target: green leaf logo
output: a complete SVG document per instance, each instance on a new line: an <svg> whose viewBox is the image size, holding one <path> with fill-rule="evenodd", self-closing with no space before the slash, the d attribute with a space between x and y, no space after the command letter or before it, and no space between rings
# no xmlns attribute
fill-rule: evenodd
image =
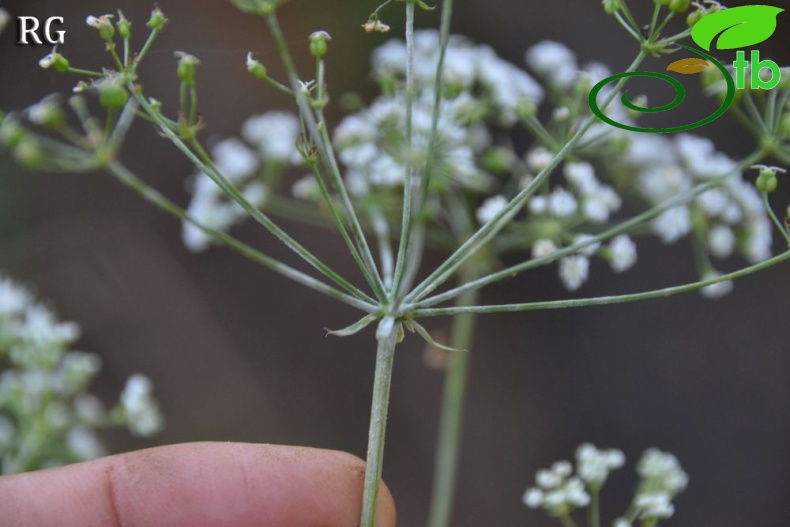
<svg viewBox="0 0 790 527"><path fill-rule="evenodd" d="M777 23L776 18L784 9L772 6L762 5L749 5L722 10L706 16L693 26L692 33L693 40L702 48L709 52L715 36L721 35L716 43L717 49L727 49L744 48L758 44L768 39L776 29Z"/></svg>

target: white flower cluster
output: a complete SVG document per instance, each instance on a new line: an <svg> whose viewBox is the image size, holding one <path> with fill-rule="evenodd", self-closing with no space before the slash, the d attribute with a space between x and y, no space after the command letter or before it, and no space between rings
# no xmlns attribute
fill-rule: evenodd
<svg viewBox="0 0 790 527"><path fill-rule="evenodd" d="M425 90L414 102L412 118L413 131L411 149L406 149L405 130L406 117L405 100L402 94L380 98L364 111L345 118L335 130L334 139L341 160L347 168L346 181L350 193L357 197L365 197L374 189L383 190L404 185L408 160L420 167L427 159L432 126L433 94ZM480 103L467 94L462 94L443 103L437 129L439 150L434 161L435 178L439 189L454 185L479 191L486 190L490 185L490 179L478 165L477 160L490 143L491 139L482 123L468 127L465 115L474 114Z"/></svg>
<svg viewBox="0 0 790 527"><path fill-rule="evenodd" d="M563 169L567 187L557 186L549 193L533 196L527 206L531 222L536 225L536 230L552 234L552 238L539 238L532 246L532 257L537 258L549 255L560 248L564 239L572 243L584 242L593 237L589 232L579 232L579 225L595 228L609 221L610 215L621 208L622 200L614 188L601 182L596 176L594 168L589 162L567 162ZM598 243L590 242L576 254L562 258L559 263L559 275L564 286L571 291L579 289L588 278L591 257L598 254L607 259L613 269L619 273L631 268L637 261L636 246L627 235L620 235L612 240L607 248ZM538 147L527 154L527 164L536 172L542 170L550 155L544 148ZM567 240L570 233L572 238Z"/></svg>
<svg viewBox="0 0 790 527"><path fill-rule="evenodd" d="M0 391L0 473L12 473L98 457L105 454L105 449L93 429L112 424L113 420L99 399L87 392L88 385L101 368L101 361L95 354L68 350L79 337L79 328L74 322L60 322L48 307L37 302L30 290L0 273ZM148 426L145 431L152 434L161 428L161 417L155 426ZM116 421L135 430L138 423L130 421ZM156 408L155 401L149 400L149 405Z"/></svg>
<svg viewBox="0 0 790 527"><path fill-rule="evenodd" d="M536 486L527 489L522 500L529 508L543 508L550 516L569 518L574 509L588 506L591 500L589 493L598 494L611 473L625 464L625 456L621 451L614 449L600 450L590 443L579 446L576 452L576 467L575 476L570 462L562 461L554 463L550 469L537 471ZM673 498L687 486L689 480L674 455L652 448L644 453L637 465L640 483L627 515L614 520L613 527L630 527L635 519L654 520L669 518L674 513Z"/></svg>
<svg viewBox="0 0 790 527"><path fill-rule="evenodd" d="M480 97L489 101L492 112L497 115L499 123L508 126L516 123L521 106L534 107L544 98L544 89L527 73L499 57L491 47L483 45L475 45L461 36L450 36L442 72L443 81L452 91L470 94L483 93ZM415 32L414 43L414 77L417 90L433 92L440 51L439 32L435 30L423 30ZM407 51L406 44L401 40L391 40L373 52L373 75L384 85L394 80L402 80L406 75Z"/></svg>
<svg viewBox="0 0 790 527"><path fill-rule="evenodd" d="M574 509L587 506L590 502L590 495L586 492L584 482L578 477L572 476L573 470L571 463L566 461L560 461L553 464L551 468L538 471L536 475L536 487L528 488L523 497L524 504L531 508L542 508L552 516L564 516L570 514Z"/></svg>
<svg viewBox="0 0 790 527"><path fill-rule="evenodd" d="M643 519L650 518L662 519L671 517L674 512L674 507L671 502L676 495L688 486L688 476L682 469L677 459L674 455L653 448L646 451L638 463L637 471L641 478L639 488L633 501L633 506L639 510L639 517Z"/></svg>
<svg viewBox="0 0 790 527"><path fill-rule="evenodd" d="M576 471L580 478L592 486L600 487L604 483L611 472L622 467L625 462L625 457L622 451L614 449L600 450L590 443L584 443L576 450Z"/></svg>
<svg viewBox="0 0 790 527"><path fill-rule="evenodd" d="M149 436L161 430L164 421L158 406L152 394L153 388L152 381L142 374L134 374L128 379L124 390L121 395L121 405L129 428L134 434L142 436Z"/></svg>
<svg viewBox="0 0 790 527"><path fill-rule="evenodd" d="M248 119L243 126L242 135L255 149L251 148L239 139L231 138L217 143L211 151L216 168L227 180L237 188L247 202L259 209L264 206L269 192L260 169L269 174L278 173L288 166L301 164L301 159L295 147L300 130L297 118L293 114L282 112L269 112ZM244 209L225 195L206 173L198 173L192 181L192 199L186 213L203 226L220 231L227 231L246 217ZM212 238L191 223L183 222L182 238L185 246L193 252L205 251L211 244Z"/></svg>
<svg viewBox="0 0 790 527"><path fill-rule="evenodd" d="M706 232L707 250L716 259L729 258L737 248L748 261L755 263L768 259L771 254L771 226L761 199L753 185L745 181L740 173L735 173L725 179L722 185L699 194L691 203L669 209L653 220L651 226L655 234L665 243L674 243L691 232L695 221L704 222L700 227ZM637 189L650 204L658 204L703 182L728 174L736 168L736 163L724 154L716 151L713 142L705 138L682 134L672 139L653 134L641 134L632 137L625 157L636 173Z"/></svg>

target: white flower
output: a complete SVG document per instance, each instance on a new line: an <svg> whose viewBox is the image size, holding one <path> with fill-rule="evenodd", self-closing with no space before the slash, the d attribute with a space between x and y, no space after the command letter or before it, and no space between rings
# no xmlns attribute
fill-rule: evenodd
<svg viewBox="0 0 790 527"><path fill-rule="evenodd" d="M637 473L643 478L643 485L652 489L659 489L660 492L664 492L673 496L685 489L688 484L688 476L682 469L676 457L670 453L666 453L652 447L646 451L640 459L637 465Z"/></svg>
<svg viewBox="0 0 790 527"><path fill-rule="evenodd" d="M625 518L618 518L613 522L612 527L632 527L632 523Z"/></svg>
<svg viewBox="0 0 790 527"><path fill-rule="evenodd" d="M212 150L212 154L219 171L232 182L237 183L243 179L252 175L259 165L259 161L257 155L238 139L234 138L230 138L217 143Z"/></svg>
<svg viewBox="0 0 790 527"><path fill-rule="evenodd" d="M585 196L594 192L598 187L599 183L595 176L593 167L590 163L584 162L569 162L564 165L564 174L567 181L576 187L581 195Z"/></svg>
<svg viewBox="0 0 790 527"><path fill-rule="evenodd" d="M529 199L528 208L531 213L536 214L545 214L548 210L548 199L544 196L535 196Z"/></svg>
<svg viewBox="0 0 790 527"><path fill-rule="evenodd" d="M476 210L476 215L478 222L482 225L487 223L493 219L498 213L505 209L509 202L503 195L498 195L493 197L486 199L482 205Z"/></svg>
<svg viewBox="0 0 790 527"><path fill-rule="evenodd" d="M559 265L559 275L566 289L571 291L575 291L579 289L583 283L587 280L589 271L589 259L581 255L573 255L561 259Z"/></svg>
<svg viewBox="0 0 790 527"><path fill-rule="evenodd" d="M308 175L296 181L292 187L292 192L293 196L299 199L310 200L320 198L321 195L319 186L313 175Z"/></svg>
<svg viewBox="0 0 790 527"><path fill-rule="evenodd" d="M623 234L616 237L611 241L609 248L611 253L609 261L610 265L615 272L621 273L631 268L636 263L637 259L636 245L629 236Z"/></svg>
<svg viewBox="0 0 790 527"><path fill-rule="evenodd" d="M710 299L718 299L730 293L733 289L733 281L723 281L703 287L700 291L703 296ZM701 280L709 280L717 278L722 275L720 273L712 271L704 274Z"/></svg>
<svg viewBox="0 0 790 527"><path fill-rule="evenodd" d="M578 253L588 257L594 256L600 248L600 242L595 242L587 245L579 250ZM587 234L582 233L575 236L573 240L573 244L583 243L594 238L594 236Z"/></svg>
<svg viewBox="0 0 790 527"><path fill-rule="evenodd" d="M576 452L577 468L577 472L580 478L589 483L600 485L604 483L611 472L622 467L625 461L625 457L621 451L615 449L603 450L599 450L592 444L587 443L580 446Z"/></svg>
<svg viewBox="0 0 790 527"><path fill-rule="evenodd" d="M729 204L729 200L725 191L719 188L713 188L702 193L696 198L696 202L708 218L714 218L724 213Z"/></svg>
<svg viewBox="0 0 790 527"><path fill-rule="evenodd" d="M543 147L537 147L528 153L526 160L527 164L533 172L538 173L548 166L554 157L552 153Z"/></svg>
<svg viewBox="0 0 790 527"><path fill-rule="evenodd" d="M553 216L562 218L573 215L577 209L577 201L571 193L557 186L549 197L549 211Z"/></svg>
<svg viewBox="0 0 790 527"><path fill-rule="evenodd" d="M708 234L707 241L710 253L714 256L720 259L728 258L734 250L736 238L731 228L721 225L717 225L710 230Z"/></svg>
<svg viewBox="0 0 790 527"><path fill-rule="evenodd" d="M46 69L50 68L53 64L55 60L55 55L57 55L53 52L54 53L50 53L41 59L40 59L38 63L41 68Z"/></svg>
<svg viewBox="0 0 790 527"><path fill-rule="evenodd" d="M546 239L537 240L533 245L532 250L532 258L541 258L549 255L557 250L557 247L552 240Z"/></svg>
<svg viewBox="0 0 790 527"><path fill-rule="evenodd" d="M26 289L9 278L5 277L0 274L0 317L20 314L33 303L33 295Z"/></svg>
<svg viewBox="0 0 790 527"><path fill-rule="evenodd" d="M563 89L569 89L576 79L578 68L575 56L566 46L560 43L546 40L533 46L526 52L525 61L534 71L547 79L549 83Z"/></svg>
<svg viewBox="0 0 790 527"><path fill-rule="evenodd" d="M124 390L121 395L121 403L125 413L128 427L135 435L148 436L161 430L163 423L162 415L157 404L152 395L153 386L150 380L142 374L134 374L128 379Z"/></svg>
<svg viewBox="0 0 790 527"><path fill-rule="evenodd" d="M665 244L673 243L690 232L691 228L691 217L688 208L684 206L679 206L667 210L653 220L651 224L652 229L661 239Z"/></svg>
<svg viewBox="0 0 790 527"><path fill-rule="evenodd" d="M97 29L99 29L111 23L110 19L115 17L111 14L106 14L99 17L91 16L86 17L86 24Z"/></svg>
<svg viewBox="0 0 790 527"><path fill-rule="evenodd" d="M532 487L532 488L527 489L523 497L523 502L527 507L534 508L538 508L543 504L544 494L540 489Z"/></svg>
<svg viewBox="0 0 790 527"><path fill-rule="evenodd" d="M747 224L747 236L744 253L747 259L752 263L757 263L771 258L772 231L770 221L763 216L752 220Z"/></svg>
<svg viewBox="0 0 790 527"><path fill-rule="evenodd" d="M640 494L635 497L634 502L634 506L640 509L640 518L660 518L664 519L672 516L674 512L674 507L671 503L671 497L665 493L656 493L652 494Z"/></svg>
<svg viewBox="0 0 790 527"><path fill-rule="evenodd" d="M249 118L244 124L242 130L243 137L252 144L257 146L264 160L273 162L299 164L301 159L296 149L296 141L301 130L297 118L292 114L284 112L269 112L264 114Z"/></svg>

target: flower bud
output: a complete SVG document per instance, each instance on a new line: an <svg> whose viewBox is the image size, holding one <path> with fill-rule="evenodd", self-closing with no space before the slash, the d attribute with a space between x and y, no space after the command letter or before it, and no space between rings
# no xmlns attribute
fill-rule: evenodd
<svg viewBox="0 0 790 527"><path fill-rule="evenodd" d="M328 48L327 42L331 41L331 37L326 31L316 31L310 35L309 39L310 41L310 52L316 59L322 59L327 52Z"/></svg>
<svg viewBox="0 0 790 527"><path fill-rule="evenodd" d="M669 3L669 9L676 13L684 13L690 8L691 4L691 0L671 0Z"/></svg>
<svg viewBox="0 0 790 527"><path fill-rule="evenodd" d="M367 33L375 32L379 32L384 33L390 31L390 26L382 22L377 18L368 20L365 24L361 25Z"/></svg>
<svg viewBox="0 0 790 527"><path fill-rule="evenodd" d="M38 61L41 68L47 69L51 67L59 72L67 72L70 68L70 63L64 56L54 51Z"/></svg>
<svg viewBox="0 0 790 527"><path fill-rule="evenodd" d="M119 33L122 38L127 39L131 36L131 25L132 25L130 21L124 17L121 11L119 11L119 20L116 25Z"/></svg>
<svg viewBox="0 0 790 527"><path fill-rule="evenodd" d="M44 161L46 156L39 143L32 137L26 134L17 145L14 150L14 155L18 162L27 169L34 170L39 168Z"/></svg>
<svg viewBox="0 0 790 527"><path fill-rule="evenodd" d="M252 52L249 52L247 56L246 65L248 71L255 77L259 79L264 79L268 76L266 67L258 61L252 58Z"/></svg>
<svg viewBox="0 0 790 527"><path fill-rule="evenodd" d="M759 175L756 181L756 186L759 191L764 192L770 193L776 190L778 184L776 176L774 172L766 170L763 170Z"/></svg>
<svg viewBox="0 0 790 527"><path fill-rule="evenodd" d="M189 86L195 86L196 66L200 64L200 61L195 56L179 51L174 54L178 57L177 77Z"/></svg>
<svg viewBox="0 0 790 527"><path fill-rule="evenodd" d="M30 121L35 124L47 128L56 128L65 121L65 114L60 105L60 98L54 94L45 98L38 103L30 107L26 110L27 116Z"/></svg>
<svg viewBox="0 0 790 527"><path fill-rule="evenodd" d="M155 8L152 12L147 27L157 32L161 32L169 21L162 11L158 8Z"/></svg>
<svg viewBox="0 0 790 527"><path fill-rule="evenodd" d="M604 10L607 14L612 15L621 10L622 8L622 0L603 0L603 4Z"/></svg>
<svg viewBox="0 0 790 527"><path fill-rule="evenodd" d="M27 133L25 129L20 123L17 115L11 114L3 117L3 118L0 122L0 143L13 150L23 139Z"/></svg>
<svg viewBox="0 0 790 527"><path fill-rule="evenodd" d="M705 11L699 9L689 13L686 19L687 27L691 28L704 17Z"/></svg>
<svg viewBox="0 0 790 527"><path fill-rule="evenodd" d="M86 21L87 25L98 29L101 38L105 41L111 41L115 34L115 29L110 19L114 16L110 14L106 14L99 17L91 16L87 16Z"/></svg>
<svg viewBox="0 0 790 527"><path fill-rule="evenodd" d="M118 77L108 78L94 84L98 91L100 104L106 109L123 107L126 103L129 97L128 93L123 85L123 81Z"/></svg>

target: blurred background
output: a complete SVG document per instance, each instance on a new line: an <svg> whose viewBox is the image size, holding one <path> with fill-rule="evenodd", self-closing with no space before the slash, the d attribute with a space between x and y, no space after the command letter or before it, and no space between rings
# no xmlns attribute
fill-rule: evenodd
<svg viewBox="0 0 790 527"><path fill-rule="evenodd" d="M537 469L571 456L581 442L623 449L630 462L610 479L602 507L609 520L625 508L635 486L634 461L651 445L674 452L691 477L690 487L678 497L671 526L785 527L790 519L790 268L786 265L737 281L733 295L711 302L696 294L612 307L481 317L473 353L455 526L555 525L520 502ZM195 440L270 442L346 450L364 458L374 362L373 330L345 339L326 337L324 328L344 327L358 318L356 313L219 247L196 256L183 249L179 224L102 174L29 174L5 157L0 157L0 268L31 284L67 319L83 326L82 348L102 355L105 366L95 388L107 402L115 401L126 377L137 371L151 376L167 419L166 430L151 441L136 440L120 432L105 436L114 452ZM158 0L172 21L141 70L146 92L174 109L178 90L173 52L180 49L198 56L201 111L209 127L203 139L236 135L246 116L290 105L286 97L247 75L243 61L249 49L277 76L284 78L264 23L219 0ZM453 31L493 46L500 55L521 66L525 49L543 39L561 40L577 53L580 63L601 59L615 72L624 71L638 50L597 1L561 0L538 2L490 0L457 3ZM422 525L427 515L442 373L425 367L422 340L408 337L396 358L384 476L398 503L399 525ZM401 7L393 4L381 17L394 28L390 35L368 35L360 27L377 2L293 0L281 10L281 20L304 73L311 69L306 36L321 28L333 35L328 62L330 90L336 96L353 90L369 101L376 91L367 73L370 49L403 32ZM153 3L125 0L4 0L1 5L13 15L65 16L66 44L60 49L76 66L96 69L106 62L103 46L84 18L120 9L135 25L138 46ZM584 295L614 294L685 283L695 278L690 246L641 242L637 267L619 277L595 260ZM68 92L78 79L39 69L36 62L50 50L44 46L18 47L12 27L0 36L0 109L23 109L52 92ZM190 164L147 124L138 123L121 159L135 172L183 205L189 202L184 179L193 172ZM484 304L567 297L552 267L485 290ZM297 238L347 275L356 277L340 240L312 228L287 224ZM733 120L727 117L694 132L715 139L718 148L735 157L747 154L752 145ZM297 263L288 250L251 222L235 232L243 239L288 262ZM776 35L759 49L781 64L790 64L790 15L783 14ZM783 210L790 200L790 181L783 178L774 203ZM439 13L418 13L420 27L436 27ZM648 21L652 2L631 2L641 20ZM429 328L438 332L449 327L449 320L435 320ZM340 120L343 112L334 104L331 119Z"/></svg>

